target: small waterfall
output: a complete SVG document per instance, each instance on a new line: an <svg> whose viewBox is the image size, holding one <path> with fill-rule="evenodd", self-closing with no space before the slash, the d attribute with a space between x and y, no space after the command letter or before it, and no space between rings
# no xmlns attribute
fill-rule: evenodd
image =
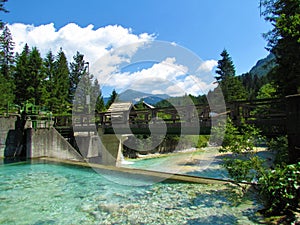
<svg viewBox="0 0 300 225"><path fill-rule="evenodd" d="M127 165L134 164L134 162L132 162L125 160L124 156L122 151L121 150L120 159L120 165Z"/></svg>

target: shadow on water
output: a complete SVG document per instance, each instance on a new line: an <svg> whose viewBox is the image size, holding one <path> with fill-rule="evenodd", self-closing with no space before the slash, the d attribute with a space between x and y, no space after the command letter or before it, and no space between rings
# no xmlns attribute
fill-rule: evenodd
<svg viewBox="0 0 300 225"><path fill-rule="evenodd" d="M216 215L204 218L201 218L189 219L186 224L191 225L211 225L209 224L217 225L221 225L230 224L230 225L234 224L238 224L238 220L235 216L223 214L224 215Z"/></svg>
<svg viewBox="0 0 300 225"><path fill-rule="evenodd" d="M226 180L229 179L229 175L225 168L222 165L222 156L216 156L213 161L204 159L193 159L193 160L186 163L181 163L176 165L181 166L188 166L192 168L191 171L186 172L185 174L189 175L196 176L211 178L215 178L222 179Z"/></svg>
<svg viewBox="0 0 300 225"><path fill-rule="evenodd" d="M33 224L34 225L48 225L57 224L57 221L53 220L43 220L45 221L40 220Z"/></svg>
<svg viewBox="0 0 300 225"><path fill-rule="evenodd" d="M246 194L243 195L239 189L235 186L231 185L226 185L226 187L224 188L213 190L209 190L208 192L197 195L193 198L181 203L176 206L179 207L186 207L191 208L195 207L207 209L207 208L214 209L218 209L222 210L226 208L230 208L232 209L237 208L237 210L242 210L242 215L246 217L251 221L258 224L262 217L256 212L261 209L260 204L253 208L248 202L248 200L256 198L255 196L255 192L249 188ZM229 211L228 213L224 212L224 213L220 215L216 215L202 216L198 218L189 219L187 224L226 224L240 224L240 219L233 215Z"/></svg>

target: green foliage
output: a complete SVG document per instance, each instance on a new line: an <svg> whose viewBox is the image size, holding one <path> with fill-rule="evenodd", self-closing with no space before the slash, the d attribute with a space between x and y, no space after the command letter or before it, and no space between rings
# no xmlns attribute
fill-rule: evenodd
<svg viewBox="0 0 300 225"><path fill-rule="evenodd" d="M13 88L14 86L12 82L6 78L1 74L0 75L0 110L5 112L9 103L12 103L14 100L14 94L13 92L14 88Z"/></svg>
<svg viewBox="0 0 300 225"><path fill-rule="evenodd" d="M15 91L15 98L16 104L20 105L25 102L28 101L32 102L36 104L40 104L41 99L41 95L43 92L44 85L43 87L42 82L44 80L43 67L43 61L37 48L33 48L30 51L27 44L26 44L21 54L17 56L15 73L14 74L14 80L16 88Z"/></svg>
<svg viewBox="0 0 300 225"><path fill-rule="evenodd" d="M108 101L106 105L107 110L111 105L112 104L117 100L118 96L117 92L114 90L113 90Z"/></svg>
<svg viewBox="0 0 300 225"><path fill-rule="evenodd" d="M223 91L224 98L226 102L230 102L240 100L246 100L248 95L247 94L245 87L242 84L238 77L228 77L222 82L221 83L221 87Z"/></svg>
<svg viewBox="0 0 300 225"><path fill-rule="evenodd" d="M225 102L229 102L239 100L244 100L248 97L247 96L246 90L242 84L239 78L235 77L235 69L232 61L231 58L226 50L223 50L222 54L221 52L222 59L219 60L216 72L218 75L215 77L220 86L222 90L225 101Z"/></svg>
<svg viewBox="0 0 300 225"><path fill-rule="evenodd" d="M268 83L264 85L259 89L259 90L257 94L257 99L274 98L278 97L277 94L277 86L272 83Z"/></svg>
<svg viewBox="0 0 300 225"><path fill-rule="evenodd" d="M215 77L217 81L222 81L226 79L226 78L231 76L235 76L235 68L231 58L228 53L226 49L224 49L220 55L221 55L222 59L218 60L218 63L216 73L219 74Z"/></svg>
<svg viewBox="0 0 300 225"><path fill-rule="evenodd" d="M268 144L270 149L277 152L275 163L277 166L275 170L272 170L264 166L264 161L255 155L254 147L259 136L259 130L253 126L243 125L241 131L230 122L229 122L227 126L226 132L221 151L231 152L232 154L228 157L224 159L224 166L227 170L231 178L233 178L236 182L249 181L247 182L257 181L260 192L265 201L266 209L266 213L275 215L279 213L283 213L289 210L293 211L299 207L300 191L300 163L293 165L287 165L288 156L287 153L287 137L280 137L271 140ZM247 189L243 189L244 192Z"/></svg>
<svg viewBox="0 0 300 225"><path fill-rule="evenodd" d="M200 135L198 139L198 141L196 147L197 148L201 148L206 147L208 146L209 136L205 135Z"/></svg>
<svg viewBox="0 0 300 225"><path fill-rule="evenodd" d="M245 155L246 156L240 156L241 158L235 157L237 158L225 158L224 161L224 166L227 170L229 174L229 176L235 180L237 182L242 182L246 181L248 182L252 182L257 179L258 175L257 171L259 171L262 166L263 162L263 160L258 157L253 155L249 156Z"/></svg>
<svg viewBox="0 0 300 225"><path fill-rule="evenodd" d="M274 138L273 138L267 143L270 150L276 153L275 159L274 160L274 164L281 167L287 165L289 161L288 150L288 140L286 136L282 136Z"/></svg>
<svg viewBox="0 0 300 225"><path fill-rule="evenodd" d="M35 103L36 105L40 105L41 101L41 97L45 87L42 84L43 79L44 81L44 76L42 70L43 70L42 65L43 67L43 60L41 57L40 53L37 48L33 47L29 55L28 62L28 71L29 69L27 76L28 81L27 92L27 99L25 99Z"/></svg>
<svg viewBox="0 0 300 225"><path fill-rule="evenodd" d="M69 100L70 104L74 99L75 93L78 85L81 79L87 71L87 67L85 66L86 62L84 60L84 55L77 52L75 56L73 58L74 62L70 63L70 71L69 80L70 78Z"/></svg>
<svg viewBox="0 0 300 225"><path fill-rule="evenodd" d="M51 51L49 51L46 56L46 57L43 62L43 71L45 78L42 82L43 82L43 86L45 87L43 94L42 92L41 100L41 104L45 106L50 110L54 110L53 109L55 102L54 92L53 91L54 87L55 61L54 56Z"/></svg>
<svg viewBox="0 0 300 225"><path fill-rule="evenodd" d="M70 104L69 104L68 100L69 88L69 71L67 59L64 52L63 52L61 48L55 60L55 70L53 78L53 88L52 109L51 109L54 113L63 114L67 112Z"/></svg>
<svg viewBox="0 0 300 225"><path fill-rule="evenodd" d="M223 166L226 168L231 178L238 182L246 181L251 182L255 179L257 179L258 173L259 175L263 164L263 161L256 156L255 155L255 147L261 138L260 130L251 125L242 123L239 129L229 119L228 122L226 126L226 130L222 145L220 152L225 152L234 153L230 156L225 158Z"/></svg>
<svg viewBox="0 0 300 225"><path fill-rule="evenodd" d="M15 43L13 41L11 33L8 27L6 26L5 26L0 37L0 58L1 72L6 79L11 79L12 77L12 71L11 71L15 60L14 59L14 51L13 53Z"/></svg>
<svg viewBox="0 0 300 225"><path fill-rule="evenodd" d="M8 1L6 0L0 0L0 11L7 13L9 11L4 8L4 3ZM0 21L0 27L1 29L4 25L4 23L1 19Z"/></svg>
<svg viewBox="0 0 300 225"><path fill-rule="evenodd" d="M106 110L103 97L102 98L102 93L100 87L100 86L97 79L95 79L94 82L94 84L92 88L93 88L93 95L92 93L93 98L96 98L95 107L95 112L100 113L100 112L104 112Z"/></svg>
<svg viewBox="0 0 300 225"><path fill-rule="evenodd" d="M19 105L20 105L24 102L29 99L27 92L27 88L29 85L28 78L29 68L28 70L29 58L30 50L28 45L26 44L23 49L23 50L19 56L19 53L16 57L16 66L14 75L15 89L15 103Z"/></svg>
<svg viewBox="0 0 300 225"><path fill-rule="evenodd" d="M205 135L184 135L182 136L175 136L175 139L178 137L177 141L179 141L179 139L182 146L178 146L178 147L183 149L192 148L202 148L207 147L209 138L209 136ZM169 136L172 137L174 138L174 136Z"/></svg>
<svg viewBox="0 0 300 225"><path fill-rule="evenodd" d="M236 154L247 153L252 153L252 152L262 137L260 134L260 130L252 125L244 124L246 123L242 122L240 127L238 128L234 125L230 119L228 119L228 121L226 125L226 130L222 145L220 152L231 152Z"/></svg>
<svg viewBox="0 0 300 225"><path fill-rule="evenodd" d="M15 97L14 94L14 89L15 89L12 75L13 69L14 58L13 54L14 42L13 42L11 34L7 26L5 26L0 37L0 94L1 92L0 99L0 107L1 109L5 109L8 105L9 103L13 103Z"/></svg>
<svg viewBox="0 0 300 225"><path fill-rule="evenodd" d="M265 9L262 14L268 22L269 21L274 26L272 30L268 32L265 36L268 41L268 48L276 55L276 61L278 65L272 74L272 78L278 87L278 93L283 96L295 94L299 91L300 83L300 31L300 18L299 14L300 10L300 0L264 0L261 5L265 7Z"/></svg>
<svg viewBox="0 0 300 225"><path fill-rule="evenodd" d="M265 171L267 172L262 176L261 176L258 183L262 186L260 189L262 194L266 201L266 205L268 210L267 212L271 214L276 214L285 212L287 210L294 210L299 207L300 191L300 161L296 164L289 165L282 167L278 167L274 170Z"/></svg>

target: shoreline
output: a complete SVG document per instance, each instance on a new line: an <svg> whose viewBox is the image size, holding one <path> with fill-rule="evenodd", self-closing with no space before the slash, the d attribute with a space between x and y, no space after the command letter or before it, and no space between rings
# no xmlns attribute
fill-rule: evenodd
<svg viewBox="0 0 300 225"><path fill-rule="evenodd" d="M198 149L187 149L170 153L162 154L157 153L153 154L145 155L141 157L134 159L125 159L126 163L122 164L122 167L136 168L141 169L173 173L186 174L192 174L192 175L208 177L224 179L229 179L226 169L222 166L224 157L228 157L231 153L224 152L220 153L219 151L220 147L209 146L204 148ZM272 157L272 152L268 151L267 148L257 147L254 150L258 156L264 159L269 163L269 158Z"/></svg>
<svg viewBox="0 0 300 225"><path fill-rule="evenodd" d="M134 159L125 157L126 162L127 161L137 161L147 159L151 159L167 157L172 156L183 154L192 153L205 152L205 149L203 148L188 148L190 149L179 150L173 151L175 152L163 153L156 153L143 155L141 154L137 154L138 157Z"/></svg>

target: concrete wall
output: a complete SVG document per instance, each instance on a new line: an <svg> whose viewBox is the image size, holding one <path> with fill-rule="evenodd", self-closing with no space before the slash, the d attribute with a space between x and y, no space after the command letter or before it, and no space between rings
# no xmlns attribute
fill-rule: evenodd
<svg viewBox="0 0 300 225"><path fill-rule="evenodd" d="M83 161L83 157L59 134L54 128L44 129L26 129L27 145L26 147L27 151L27 158L44 157L50 157L57 158L65 160L70 160Z"/></svg>
<svg viewBox="0 0 300 225"><path fill-rule="evenodd" d="M0 117L0 158L3 158L4 156L4 152L7 142L7 138L10 131L15 130L15 125L18 117L16 116L10 116L8 117ZM9 140L10 143L13 140Z"/></svg>
<svg viewBox="0 0 300 225"><path fill-rule="evenodd" d="M75 137L77 145L82 155L86 161L93 163L99 163L99 164L115 166L119 163L122 147L123 141L127 138L122 138L122 136L117 136L113 134L103 134L100 131L99 134L90 134L82 132L77 134L76 132Z"/></svg>

